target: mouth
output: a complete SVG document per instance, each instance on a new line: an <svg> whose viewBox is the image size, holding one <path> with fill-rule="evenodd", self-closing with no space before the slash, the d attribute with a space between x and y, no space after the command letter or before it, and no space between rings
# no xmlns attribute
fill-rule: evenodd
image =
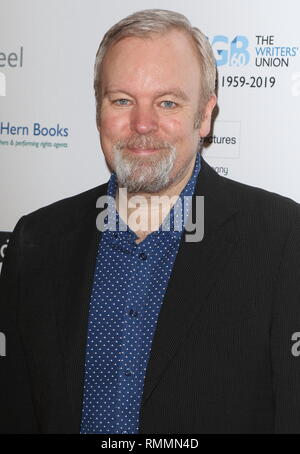
<svg viewBox="0 0 300 454"><path fill-rule="evenodd" d="M150 149L140 148L131 148L128 150L136 154L140 154L141 155L154 153L159 151L159 149L154 149L148 148Z"/></svg>

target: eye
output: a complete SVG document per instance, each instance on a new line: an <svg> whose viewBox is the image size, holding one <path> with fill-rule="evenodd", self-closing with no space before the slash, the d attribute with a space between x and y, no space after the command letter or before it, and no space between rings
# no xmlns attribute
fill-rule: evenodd
<svg viewBox="0 0 300 454"><path fill-rule="evenodd" d="M162 106L168 108L166 109L171 109L177 106L177 104L175 102L171 101L170 101L166 100L168 101L163 101L160 103Z"/></svg>
<svg viewBox="0 0 300 454"><path fill-rule="evenodd" d="M118 99L113 101L113 105L114 104L121 106L127 106L130 101L128 99L122 98L123 99Z"/></svg>

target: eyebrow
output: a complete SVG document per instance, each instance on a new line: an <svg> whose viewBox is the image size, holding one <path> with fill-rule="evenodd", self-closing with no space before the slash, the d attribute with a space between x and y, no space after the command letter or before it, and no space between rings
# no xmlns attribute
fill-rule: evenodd
<svg viewBox="0 0 300 454"><path fill-rule="evenodd" d="M164 90L156 93L155 95L158 99L159 98L163 96L170 95L178 99L180 99L184 101L189 101L189 98L184 91L180 90L182 89L176 87L168 90ZM108 89L104 92L104 96L105 96L109 94L123 93L131 97L134 97L129 93L120 89Z"/></svg>

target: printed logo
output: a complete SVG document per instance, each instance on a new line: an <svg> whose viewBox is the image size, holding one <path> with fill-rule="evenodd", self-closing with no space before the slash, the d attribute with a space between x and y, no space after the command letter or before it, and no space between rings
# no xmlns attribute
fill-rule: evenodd
<svg viewBox="0 0 300 454"><path fill-rule="evenodd" d="M11 234L10 232L0 232L0 263L2 263L4 259L6 250L8 245L9 239L9 238Z"/></svg>
<svg viewBox="0 0 300 454"><path fill-rule="evenodd" d="M11 233L9 232L0 232L0 274L1 272L2 264L4 260L6 251Z"/></svg>
<svg viewBox="0 0 300 454"><path fill-rule="evenodd" d="M211 44L214 51L217 66L221 66L225 65L237 67L247 65L250 61L250 54L248 49L249 45L248 37L240 35L233 38L232 40L228 37L224 35L216 35L212 40Z"/></svg>
<svg viewBox="0 0 300 454"><path fill-rule="evenodd" d="M4 52L0 52L0 91L0 95L1 97L6 96L6 92L7 82L5 73L1 72L1 68L7 67L10 68L17 68L15 67L21 68L23 65L23 49L22 45L18 51L19 52L9 52L11 53Z"/></svg>
<svg viewBox="0 0 300 454"><path fill-rule="evenodd" d="M256 35L252 38L255 43L254 47L250 48L248 36L242 35L238 35L232 38L225 35L215 35L211 41L211 43L214 53L217 66L241 67L249 64L252 56L254 66L259 67L263 67L282 68L289 67L291 60L299 54L299 46L294 46L289 43L286 45L279 44L276 39L275 35Z"/></svg>

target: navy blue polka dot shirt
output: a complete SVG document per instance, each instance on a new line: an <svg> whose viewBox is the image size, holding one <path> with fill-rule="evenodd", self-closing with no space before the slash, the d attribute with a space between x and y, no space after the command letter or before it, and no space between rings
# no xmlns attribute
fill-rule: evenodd
<svg viewBox="0 0 300 454"><path fill-rule="evenodd" d="M155 329L161 306L179 247L184 223L189 211L190 200L182 197L193 195L201 163L199 151L197 153L193 173L168 215L157 230L151 233L140 243L136 243L137 236L129 227L125 230L124 223L116 210L116 221L117 231L108 230L102 231L97 256L89 312L85 365L84 390L80 433L113 434L137 434L139 427L139 415L145 375ZM117 175L113 171L108 183L107 195L115 197L117 186ZM181 202L189 201L184 207L185 217L176 207L181 197ZM180 216L181 229L176 228ZM169 231L163 227L170 224Z"/></svg>

